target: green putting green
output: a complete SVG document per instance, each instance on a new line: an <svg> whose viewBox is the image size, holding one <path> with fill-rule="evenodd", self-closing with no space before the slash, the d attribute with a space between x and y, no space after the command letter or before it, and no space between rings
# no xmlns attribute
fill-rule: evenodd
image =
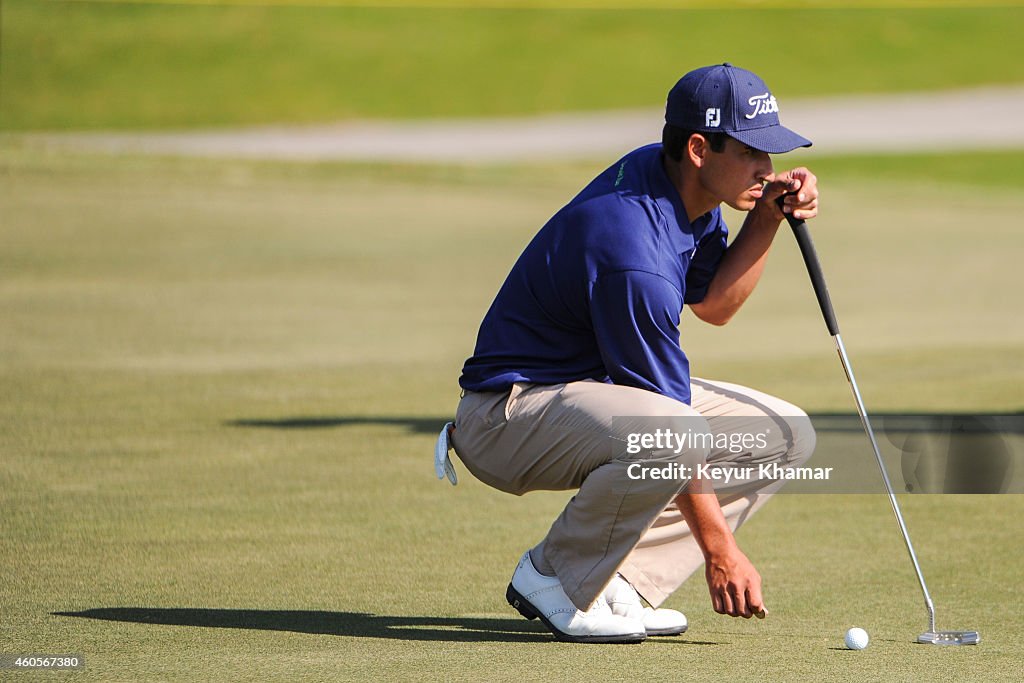
<svg viewBox="0 0 1024 683"><path fill-rule="evenodd" d="M737 680L1010 680L1019 673L1023 616L1007 602L1019 577L1024 496L903 496L904 510L944 628L978 628L984 641L976 648L941 649L912 643L926 624L922 600L886 499L880 495L780 495L738 533L740 542L763 574L770 615L764 622L715 615L699 575L668 602L691 619L689 633L636 646L575 646L555 643L537 622L526 622L504 603L504 588L521 550L539 539L570 493L507 496L480 485L456 462L462 482L454 489L433 477L431 455L435 432L456 407L458 373L486 306L524 242L594 170L582 167L404 169L45 155L9 146L0 150L0 483L0 642L5 653L80 653L87 663L74 680ZM969 167L971 155L908 161L910 172L876 179L857 171L864 161L823 160L827 198L814 233L868 410L1002 412L1022 409L1024 326L1015 283L1024 252L1020 187L957 183L955 175L926 185L914 167ZM812 412L853 412L853 404L792 240L784 234L775 246L762 287L731 325L713 329L686 315L682 332L697 374L746 383L786 397ZM866 628L873 641L863 653L842 650L842 635L851 625ZM875 468L865 440L864 468Z"/></svg>

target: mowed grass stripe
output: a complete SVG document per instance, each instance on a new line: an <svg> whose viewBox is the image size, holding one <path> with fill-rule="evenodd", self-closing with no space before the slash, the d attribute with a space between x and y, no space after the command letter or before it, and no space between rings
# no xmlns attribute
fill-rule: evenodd
<svg viewBox="0 0 1024 683"><path fill-rule="evenodd" d="M853 7L846 0L731 0L727 1L701 0L640 0L634 3L627 3L620 0L47 0L53 2L77 2L87 4L105 4L212 5L236 6L342 7L461 9L603 9L626 10L649 9L678 9L682 10L701 9L876 9L995 8L1024 6L1022 0L986 0L975 2L964 0L862 0Z"/></svg>

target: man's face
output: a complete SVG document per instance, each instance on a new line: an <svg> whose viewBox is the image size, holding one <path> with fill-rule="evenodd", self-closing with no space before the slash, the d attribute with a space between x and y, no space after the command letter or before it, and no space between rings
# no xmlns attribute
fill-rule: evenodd
<svg viewBox="0 0 1024 683"><path fill-rule="evenodd" d="M763 184L774 179L774 171L771 159L767 153L758 151L732 138L727 138L723 152L714 152L709 149L705 157L705 162L699 171L700 182L704 189L716 199L739 211L750 211L761 197Z"/></svg>

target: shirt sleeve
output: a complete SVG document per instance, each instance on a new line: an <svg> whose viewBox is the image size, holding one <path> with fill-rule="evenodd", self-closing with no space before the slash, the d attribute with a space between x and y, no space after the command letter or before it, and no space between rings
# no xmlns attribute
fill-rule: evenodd
<svg viewBox="0 0 1024 683"><path fill-rule="evenodd" d="M699 241L687 270L685 304L699 303L704 299L711 282L724 255L727 245L727 235L728 231L724 221L718 213L713 224Z"/></svg>
<svg viewBox="0 0 1024 683"><path fill-rule="evenodd" d="M591 318L600 353L609 377L616 384L636 387L669 396L688 404L690 398L689 363L679 344L679 321L684 299L678 289L661 276L643 271L627 270L602 275L594 284L591 294Z"/></svg>

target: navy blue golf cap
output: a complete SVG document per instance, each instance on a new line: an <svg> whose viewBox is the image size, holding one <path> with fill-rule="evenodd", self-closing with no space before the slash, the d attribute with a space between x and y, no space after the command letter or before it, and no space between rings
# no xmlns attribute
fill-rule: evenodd
<svg viewBox="0 0 1024 683"><path fill-rule="evenodd" d="M684 129L702 133L721 132L757 150L771 154L785 153L797 148L810 146L812 142L780 124L777 103L764 81L752 72L725 63L694 70L683 76L668 94L665 119L667 123Z"/></svg>

